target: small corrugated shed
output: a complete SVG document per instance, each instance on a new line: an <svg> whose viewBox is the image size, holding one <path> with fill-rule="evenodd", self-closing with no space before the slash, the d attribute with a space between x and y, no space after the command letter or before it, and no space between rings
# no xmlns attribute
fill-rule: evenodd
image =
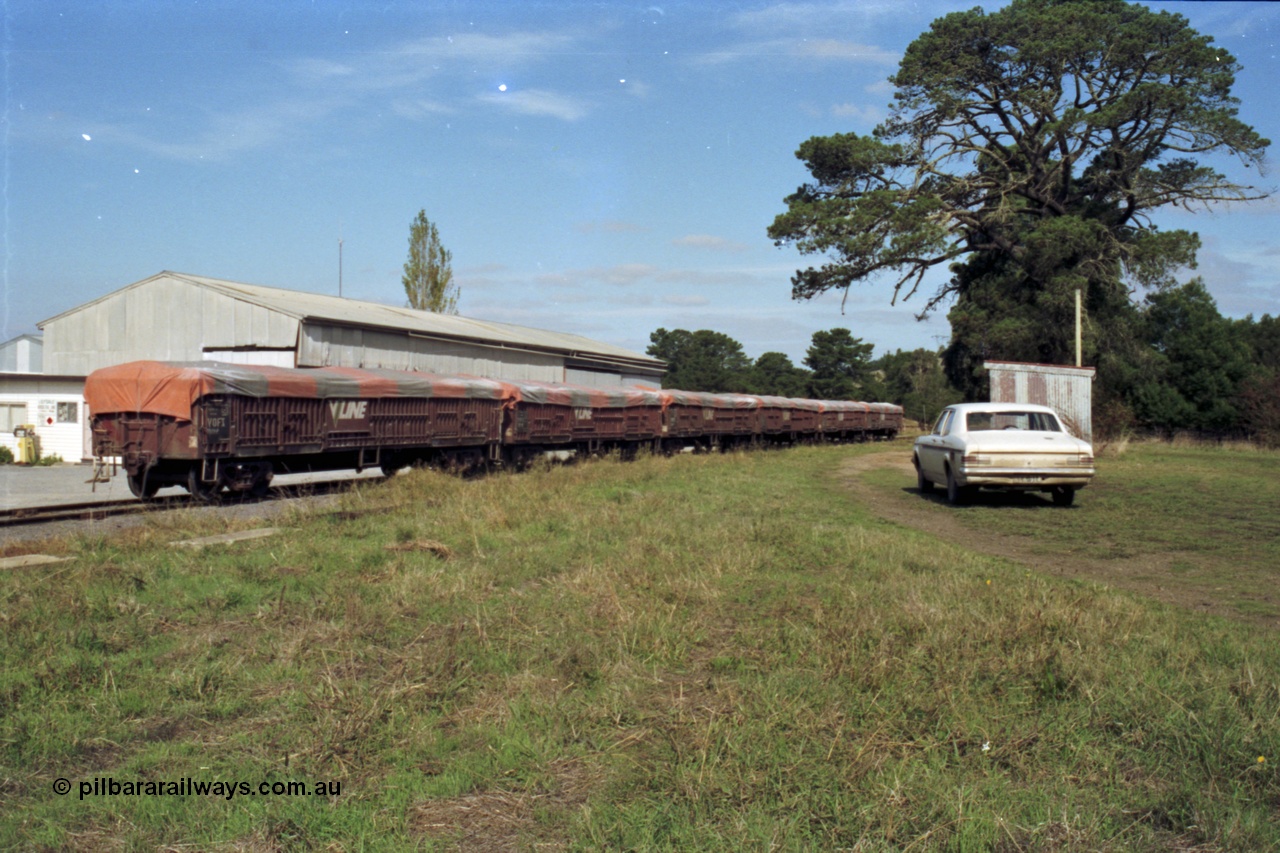
<svg viewBox="0 0 1280 853"><path fill-rule="evenodd" d="M42 357L43 342L40 336L31 334L22 334L0 344L0 372L21 373L43 373Z"/></svg>
<svg viewBox="0 0 1280 853"><path fill-rule="evenodd" d="M1016 402L1046 405L1058 412L1068 429L1075 435L1092 442L1091 405L1092 383L1096 372L1095 368L1000 361L985 361L984 366L990 373L990 396L992 402Z"/></svg>
<svg viewBox="0 0 1280 853"><path fill-rule="evenodd" d="M381 368L608 386L660 383L665 363L616 346L575 335L326 295L249 284L165 271L39 323L45 334L45 366L50 372L85 375L102 367L138 360L179 361L207 360L286 367L327 367Z"/></svg>

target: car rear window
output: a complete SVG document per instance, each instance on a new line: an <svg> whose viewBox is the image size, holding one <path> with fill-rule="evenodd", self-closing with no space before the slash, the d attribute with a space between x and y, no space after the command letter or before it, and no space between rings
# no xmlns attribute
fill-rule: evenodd
<svg viewBox="0 0 1280 853"><path fill-rule="evenodd" d="M967 414L966 426L969 432L1000 430L1019 430L1053 432L1062 432L1061 428L1055 416L1049 413L1009 410L990 412L971 412Z"/></svg>

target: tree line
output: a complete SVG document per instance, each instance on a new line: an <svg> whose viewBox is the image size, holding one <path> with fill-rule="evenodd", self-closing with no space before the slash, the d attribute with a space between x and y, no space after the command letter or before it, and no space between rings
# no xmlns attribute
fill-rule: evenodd
<svg viewBox="0 0 1280 853"><path fill-rule="evenodd" d="M1271 445L1280 445L1280 317L1232 319L1223 317L1201 280L1197 279L1150 295L1142 306L1135 306L1128 320L1132 337L1128 360L1112 374L1099 374L1099 382L1114 381L1115 388L1094 390L1102 401L1095 408L1095 429L1104 434L1136 429L1168 434L1184 431L1255 438ZM684 390L888 402L903 405L907 418L930 424L943 407L963 399L989 399L985 371L978 367L963 374L972 381L961 384L951 381L947 363L955 348L898 350L874 357L874 347L842 327L815 332L799 367L783 352L767 352L752 360L740 342L717 330L656 329L645 352L669 364L662 386Z"/></svg>
<svg viewBox="0 0 1280 853"><path fill-rule="evenodd" d="M815 332L800 368L783 352L767 352L752 360L738 341L720 332L705 329L694 331L661 328L651 333L647 354L667 362L668 368L662 386L692 391L729 392L800 398L894 402L904 406L908 418L929 422L942 407L959 399L959 392L946 381L939 353L924 349L893 352L873 359L874 345L853 336L849 329L839 328Z"/></svg>

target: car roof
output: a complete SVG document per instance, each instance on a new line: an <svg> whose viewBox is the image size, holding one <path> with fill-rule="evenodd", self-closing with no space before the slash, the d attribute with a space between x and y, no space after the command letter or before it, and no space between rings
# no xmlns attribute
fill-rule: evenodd
<svg viewBox="0 0 1280 853"><path fill-rule="evenodd" d="M1051 407L1037 404L1013 402L980 402L976 403L966 403L954 404L948 407L955 410L959 413L984 412L1001 412L1008 411L1043 412L1057 415Z"/></svg>

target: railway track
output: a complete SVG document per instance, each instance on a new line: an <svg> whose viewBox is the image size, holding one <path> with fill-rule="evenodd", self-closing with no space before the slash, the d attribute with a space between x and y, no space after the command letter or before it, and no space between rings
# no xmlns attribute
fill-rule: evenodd
<svg viewBox="0 0 1280 853"><path fill-rule="evenodd" d="M350 487L353 483L366 481L340 479L302 484L273 486L266 497L255 497L225 492L217 502L202 501L185 494L160 497L145 501L134 498L0 509L0 529L53 522L82 520L93 521L115 516L182 509L239 505L328 495Z"/></svg>
<svg viewBox="0 0 1280 853"><path fill-rule="evenodd" d="M0 510L0 528L69 520L96 520L119 515L125 515L151 511L174 509L193 505L188 496L177 496L144 503L135 498L105 501L53 504L41 506L23 507Z"/></svg>

